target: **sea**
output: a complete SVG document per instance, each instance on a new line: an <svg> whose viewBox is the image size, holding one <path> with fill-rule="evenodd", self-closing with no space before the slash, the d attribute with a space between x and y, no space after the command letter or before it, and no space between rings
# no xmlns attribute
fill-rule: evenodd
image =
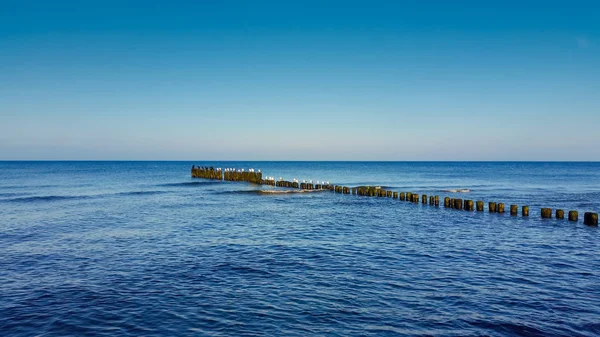
<svg viewBox="0 0 600 337"><path fill-rule="evenodd" d="M76 162L0 162L0 336L600 336L600 228L582 224L583 212L600 212L600 162L221 162L200 160L180 162ZM328 191L296 193L283 188L191 178L191 165L261 170L262 175L348 186L375 185L387 190L506 203L507 213L467 212L385 198L338 194ZM579 211L579 222L540 218L540 207ZM507 211L510 204L530 205L530 217L512 216Z"/></svg>

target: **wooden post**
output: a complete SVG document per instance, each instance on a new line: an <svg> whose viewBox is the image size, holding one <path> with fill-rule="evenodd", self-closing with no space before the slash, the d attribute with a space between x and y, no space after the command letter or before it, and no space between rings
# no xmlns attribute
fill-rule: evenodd
<svg viewBox="0 0 600 337"><path fill-rule="evenodd" d="M435 198L434 196L430 196L429 199L429 203L430 205L434 205L435 203Z"/></svg>
<svg viewBox="0 0 600 337"><path fill-rule="evenodd" d="M450 199L449 197L445 197L444 200L444 206L445 208L449 208L451 207L450 204Z"/></svg>
<svg viewBox="0 0 600 337"><path fill-rule="evenodd" d="M435 206L439 206L439 196L435 196L435 201L434 199L435 203Z"/></svg>
<svg viewBox="0 0 600 337"><path fill-rule="evenodd" d="M450 198L450 208L454 208L455 202L455 198Z"/></svg>
<svg viewBox="0 0 600 337"><path fill-rule="evenodd" d="M404 192L400 192L400 197L399 197L401 201L404 201L406 198L406 196Z"/></svg>
<svg viewBox="0 0 600 337"><path fill-rule="evenodd" d="M513 205L515 204L511 205L510 206L510 212L511 216L517 216L518 212L518 205Z"/></svg>
<svg viewBox="0 0 600 337"><path fill-rule="evenodd" d="M529 206L522 206L522 216L524 217L528 217L529 215Z"/></svg>
<svg viewBox="0 0 600 337"><path fill-rule="evenodd" d="M422 204L427 204L427 196L428 195L424 194L422 196Z"/></svg>
<svg viewBox="0 0 600 337"><path fill-rule="evenodd" d="M572 222L577 222L578 220L578 212L573 210L570 210L568 214L568 220Z"/></svg>
<svg viewBox="0 0 600 337"><path fill-rule="evenodd" d="M498 203L498 213L504 213L505 211L505 207L504 203Z"/></svg>
<svg viewBox="0 0 600 337"><path fill-rule="evenodd" d="M558 219L564 219L565 215L565 214L564 210L558 209L557 209L555 213L555 218Z"/></svg>
<svg viewBox="0 0 600 337"><path fill-rule="evenodd" d="M390 198L392 197L393 193L392 191L387 191L387 197Z"/></svg>
<svg viewBox="0 0 600 337"><path fill-rule="evenodd" d="M495 213L497 209L496 206L497 206L496 202L489 202L488 205L489 213Z"/></svg>
<svg viewBox="0 0 600 337"><path fill-rule="evenodd" d="M411 202L412 202L413 198L412 200L412 194L411 192L407 192L406 195L406 201Z"/></svg>
<svg viewBox="0 0 600 337"><path fill-rule="evenodd" d="M476 202L476 210L479 212L483 212L484 210L484 202L480 200Z"/></svg>
<svg viewBox="0 0 600 337"><path fill-rule="evenodd" d="M552 216L552 209L550 208L542 208L541 211L541 217L544 218L551 218Z"/></svg>
<svg viewBox="0 0 600 337"><path fill-rule="evenodd" d="M398 199L398 192L393 192L393 197L394 199Z"/></svg>
<svg viewBox="0 0 600 337"><path fill-rule="evenodd" d="M474 204L473 200L465 200L464 203L464 207L466 211L473 211L474 209Z"/></svg>
<svg viewBox="0 0 600 337"><path fill-rule="evenodd" d="M598 226L598 215L597 213L587 212L585 213L584 214L584 224L588 225L589 226Z"/></svg>
<svg viewBox="0 0 600 337"><path fill-rule="evenodd" d="M460 210L464 209L463 208L463 200L461 199L454 199L454 208Z"/></svg>

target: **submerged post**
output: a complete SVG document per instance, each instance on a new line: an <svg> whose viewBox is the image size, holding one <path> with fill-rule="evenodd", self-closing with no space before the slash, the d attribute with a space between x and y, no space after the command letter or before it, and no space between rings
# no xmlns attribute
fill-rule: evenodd
<svg viewBox="0 0 600 337"><path fill-rule="evenodd" d="M474 204L473 200L465 200L465 210L468 211L473 211L474 209Z"/></svg>
<svg viewBox="0 0 600 337"><path fill-rule="evenodd" d="M510 206L510 215L513 216L517 216L518 212L518 205L513 205L515 204L511 205Z"/></svg>
<svg viewBox="0 0 600 337"><path fill-rule="evenodd" d="M483 212L484 210L484 202L482 201L477 201L476 204L476 210L479 212Z"/></svg>
<svg viewBox="0 0 600 337"><path fill-rule="evenodd" d="M449 197L445 197L444 200L444 207L446 208L450 208L450 199Z"/></svg>
<svg viewBox="0 0 600 337"><path fill-rule="evenodd" d="M488 206L489 212L490 213L495 213L496 211L496 206L497 206L496 202L489 202Z"/></svg>
<svg viewBox="0 0 600 337"><path fill-rule="evenodd" d="M529 215L529 206L522 206L522 216L524 217L528 217Z"/></svg>
<svg viewBox="0 0 600 337"><path fill-rule="evenodd" d="M505 211L505 207L504 203L499 203L497 204L498 208L498 213L504 213Z"/></svg>
<svg viewBox="0 0 600 337"><path fill-rule="evenodd" d="M560 209L557 209L555 213L555 218L558 219L564 219L565 215L564 210Z"/></svg>

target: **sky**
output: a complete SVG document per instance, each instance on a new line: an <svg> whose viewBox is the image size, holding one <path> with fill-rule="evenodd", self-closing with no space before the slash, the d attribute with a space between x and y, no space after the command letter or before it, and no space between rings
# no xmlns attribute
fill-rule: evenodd
<svg viewBox="0 0 600 337"><path fill-rule="evenodd" d="M419 160L515 160L600 161L600 1L227 1L68 1L0 0L0 160L367 160L390 161Z"/></svg>

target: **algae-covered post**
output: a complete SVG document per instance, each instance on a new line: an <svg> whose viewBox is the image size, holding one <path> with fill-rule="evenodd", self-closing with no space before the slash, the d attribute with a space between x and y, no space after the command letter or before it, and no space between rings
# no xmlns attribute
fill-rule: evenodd
<svg viewBox="0 0 600 337"><path fill-rule="evenodd" d="M541 211L541 217L544 218L551 218L552 216L552 209L550 208L542 208Z"/></svg>
<svg viewBox="0 0 600 337"><path fill-rule="evenodd" d="M598 215L597 213L587 212L585 213L584 214L584 224L591 226L598 226Z"/></svg>
<svg viewBox="0 0 600 337"><path fill-rule="evenodd" d="M578 220L578 212L573 210L570 210L568 214L568 220L572 222L577 222Z"/></svg>
<svg viewBox="0 0 600 337"><path fill-rule="evenodd" d="M505 207L504 203L498 203L497 206L497 212L500 213L504 213L505 211Z"/></svg>

